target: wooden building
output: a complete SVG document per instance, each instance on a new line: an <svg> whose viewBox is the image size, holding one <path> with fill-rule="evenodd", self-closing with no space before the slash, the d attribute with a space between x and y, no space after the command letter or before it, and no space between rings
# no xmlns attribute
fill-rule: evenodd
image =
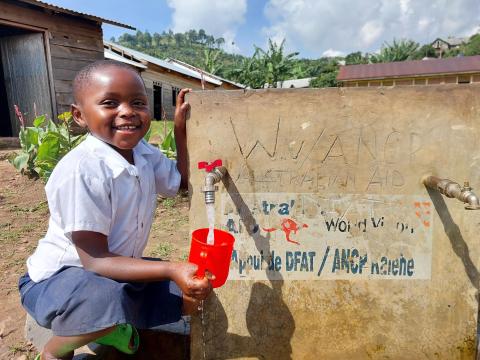
<svg viewBox="0 0 480 360"><path fill-rule="evenodd" d="M61 113L69 110L72 99L72 81L77 71L84 66L96 60L104 58L101 23L107 23L130 29L135 29L130 26L94 16L77 12L34 0L0 0L0 137L18 136L19 124L15 116L14 105L18 105L21 110L26 116L27 123L31 123L35 115L45 114L54 119Z"/></svg>
<svg viewBox="0 0 480 360"><path fill-rule="evenodd" d="M144 81L152 108L152 112L153 118L158 120L165 119L173 119L174 112L176 104L176 96L181 88L185 88L213 90L218 89L225 90L246 88L245 86L209 73L184 62L174 59L160 59L115 43L104 41L105 53L105 57L114 60L124 62L137 68Z"/></svg>
<svg viewBox="0 0 480 360"><path fill-rule="evenodd" d="M386 63L351 65L341 66L337 78L340 86L349 87L376 86L409 85L424 85L480 83L480 55L475 56L455 57L449 58L407 61Z"/></svg>

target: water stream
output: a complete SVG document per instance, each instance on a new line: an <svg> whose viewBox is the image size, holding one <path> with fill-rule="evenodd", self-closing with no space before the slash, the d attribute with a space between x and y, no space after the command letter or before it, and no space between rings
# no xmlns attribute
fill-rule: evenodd
<svg viewBox="0 0 480 360"><path fill-rule="evenodd" d="M209 225L209 230L207 238L207 244L212 245L214 244L214 235L215 215L215 208L214 203L210 203L212 204L206 204L207 218Z"/></svg>
<svg viewBox="0 0 480 360"><path fill-rule="evenodd" d="M204 302L202 299L200 307L201 314L201 318L202 336L203 354L203 360L207 360L206 355L206 339L205 332L206 326L204 312Z"/></svg>

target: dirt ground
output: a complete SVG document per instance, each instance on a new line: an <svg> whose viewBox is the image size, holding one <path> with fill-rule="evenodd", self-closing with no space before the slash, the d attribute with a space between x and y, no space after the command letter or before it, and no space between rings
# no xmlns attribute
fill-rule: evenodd
<svg viewBox="0 0 480 360"><path fill-rule="evenodd" d="M34 250L38 241L43 235L47 229L49 213L44 190L44 184L38 180L33 180L19 174L16 169L6 160L13 152L3 149L0 153L0 279L1 286L0 291L0 359L13 359L22 360L33 359L36 353L34 348L24 340L24 334L25 312L21 306L17 289L18 277L26 271L25 263L27 258ZM159 198L155 220L153 224L149 243L145 251L145 255L174 260L186 259L188 255L189 244L188 211L188 196L184 194L168 199Z"/></svg>

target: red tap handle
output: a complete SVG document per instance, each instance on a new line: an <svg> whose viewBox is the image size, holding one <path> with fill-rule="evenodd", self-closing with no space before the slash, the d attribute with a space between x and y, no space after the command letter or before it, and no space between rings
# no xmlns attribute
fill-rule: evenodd
<svg viewBox="0 0 480 360"><path fill-rule="evenodd" d="M218 160L214 160L212 163L208 164L208 162L204 161L198 162L198 169L205 169L207 173L213 171L213 169L219 166L222 166L223 163L221 159L217 159Z"/></svg>

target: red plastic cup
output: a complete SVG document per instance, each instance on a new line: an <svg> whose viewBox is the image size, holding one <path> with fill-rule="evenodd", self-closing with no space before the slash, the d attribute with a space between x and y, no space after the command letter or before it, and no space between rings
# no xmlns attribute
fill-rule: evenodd
<svg viewBox="0 0 480 360"><path fill-rule="evenodd" d="M212 282L213 289L221 286L226 282L228 275L232 252L233 251L234 237L230 233L218 229L214 229L214 245L207 244L207 240L209 229L207 228L203 228L193 231L189 257L189 261L197 265L198 266L197 275L199 277L205 277L205 271L208 271L216 277Z"/></svg>

